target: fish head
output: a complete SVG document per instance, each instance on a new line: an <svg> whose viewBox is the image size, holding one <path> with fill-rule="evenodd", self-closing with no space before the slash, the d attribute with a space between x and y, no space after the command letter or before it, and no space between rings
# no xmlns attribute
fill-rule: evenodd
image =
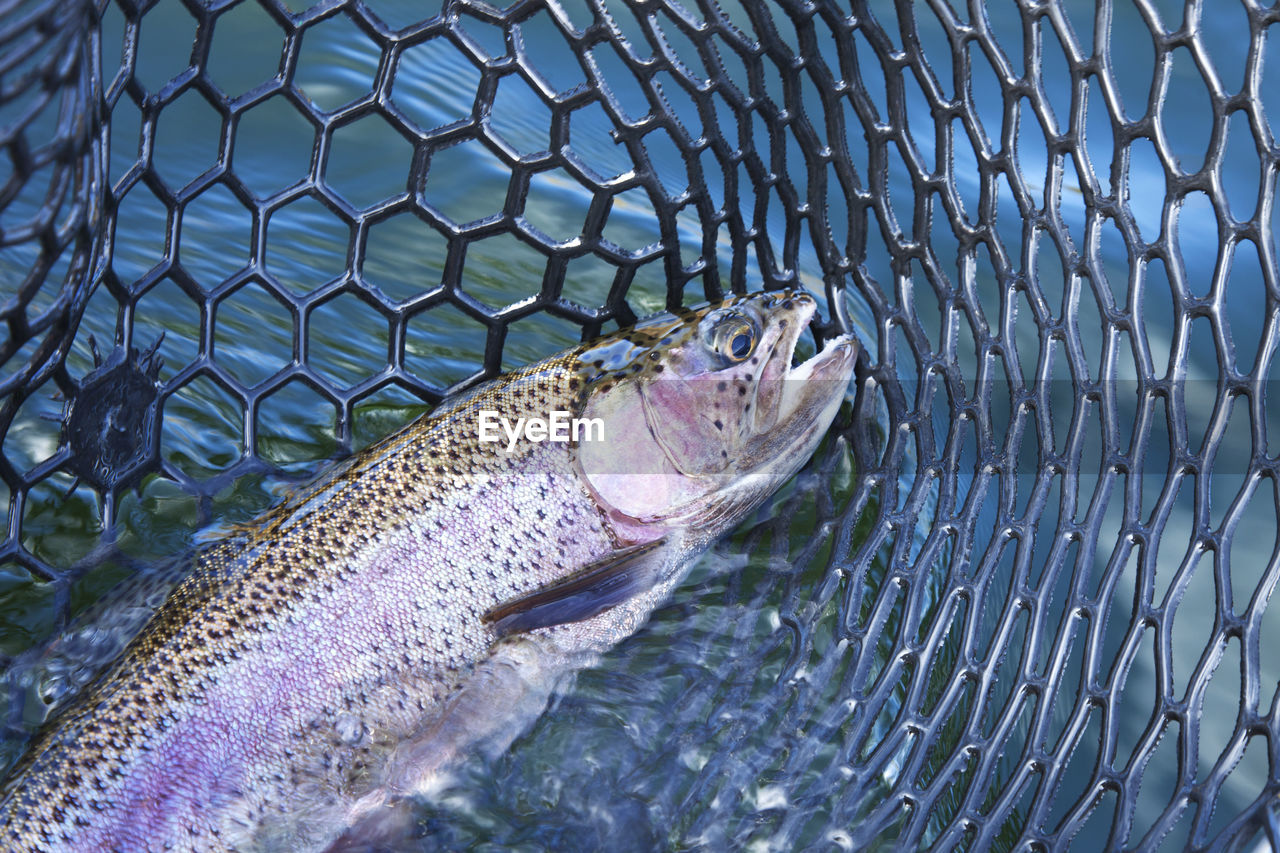
<svg viewBox="0 0 1280 853"><path fill-rule="evenodd" d="M836 336L809 360L793 366L796 345L818 310L812 295L789 290L735 297L713 305L656 316L583 348L579 356L585 389L580 407L584 418L602 423L595 440L582 440L575 449L583 480L626 538L644 540L667 534L674 528L696 528L707 538L718 536L792 476L813 453L844 398L859 348L852 335Z"/></svg>

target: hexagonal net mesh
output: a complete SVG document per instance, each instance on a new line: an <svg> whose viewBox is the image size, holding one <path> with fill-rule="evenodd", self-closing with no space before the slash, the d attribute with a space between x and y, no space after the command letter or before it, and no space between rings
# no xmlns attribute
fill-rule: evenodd
<svg viewBox="0 0 1280 853"><path fill-rule="evenodd" d="M95 594L94 567L137 564L178 548L198 525L265 506L273 476L352 449L412 406L651 310L750 289L802 285L825 295L831 328L855 329L871 347L853 408L799 482L717 552L748 567L704 583L697 617L659 616L653 629L706 671L671 701L630 710L652 741L605 789L639 795L671 845L1046 849L1088 842L1128 848L1276 848L1280 814L1280 619L1266 608L1280 572L1280 507L1268 379L1277 341L1276 137L1279 7L1252 0L1179 5L1167 0L749 2L447 1L428 19L409 2L95 2L11 2L0 20L0 249L5 257L0 305L0 500L6 653L37 643ZM461 818L439 831L457 843L472 837ZM626 652L642 679L643 651Z"/></svg>

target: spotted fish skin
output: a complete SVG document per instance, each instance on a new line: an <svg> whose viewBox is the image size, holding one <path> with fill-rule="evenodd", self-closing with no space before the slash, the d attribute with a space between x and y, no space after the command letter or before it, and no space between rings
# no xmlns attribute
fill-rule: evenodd
<svg viewBox="0 0 1280 853"><path fill-rule="evenodd" d="M781 483L777 476L725 498L734 471L719 463L706 499L684 481L710 482L674 438L654 437L655 455L683 460L657 491L617 489L618 471L591 474L602 455L575 443L483 443L477 435L481 410L510 419L559 410L601 414L607 431L635 428L632 398L645 383L706 369L707 317L717 311L748 317L760 346L771 341L785 360L814 308L807 294L753 295L650 322L492 380L338 467L252 525L240 527L199 553L193 574L179 585L106 676L43 736L7 783L0 809L0 839L13 850L320 849L351 823L399 795L411 795L450 754L502 726L507 683L547 684L633 631L663 598L695 555ZM645 546L649 581L622 602L598 611L540 611L529 628L507 637L488 615L527 599L637 546ZM806 458L835 411L826 399L816 417L807 410L802 456L787 464L786 476ZM827 355L836 381L848 382L852 344ZM750 367L742 360L739 383L766 369L763 349ZM643 398L647 436L655 433L653 403ZM681 505L670 517L650 510L668 500ZM786 317L791 330L769 334ZM673 421L698 414L675 410Z"/></svg>

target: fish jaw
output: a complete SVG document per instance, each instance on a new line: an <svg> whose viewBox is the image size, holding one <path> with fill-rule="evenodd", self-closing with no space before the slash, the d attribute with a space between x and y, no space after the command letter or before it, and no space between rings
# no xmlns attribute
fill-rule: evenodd
<svg viewBox="0 0 1280 853"><path fill-rule="evenodd" d="M845 396L860 350L859 342L852 335L842 335L826 342L822 350L809 359L790 369L780 382L781 390L778 401L778 421L807 421L808 425L803 431L803 436L794 438L794 456L806 460L812 454L821 438L830 427Z"/></svg>

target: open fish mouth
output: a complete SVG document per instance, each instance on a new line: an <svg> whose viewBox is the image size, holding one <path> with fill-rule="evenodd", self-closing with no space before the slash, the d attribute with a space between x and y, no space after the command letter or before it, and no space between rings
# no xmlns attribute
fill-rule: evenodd
<svg viewBox="0 0 1280 853"><path fill-rule="evenodd" d="M856 340L852 335L844 334L827 340L822 349L810 358L802 361L797 354L792 356L790 368L785 378L789 380L802 380L831 378L843 372L841 368L847 358L850 363L857 356L858 346Z"/></svg>
<svg viewBox="0 0 1280 853"><path fill-rule="evenodd" d="M776 423L787 419L806 406L820 410L839 403L845 392L859 348L857 340L850 334L839 335L826 341L822 348L807 359L801 358L798 348L802 335L810 326L817 313L817 302L807 294L799 293L787 297L795 306L794 322L774 328L776 336L767 362L762 372L758 393L760 414L767 423Z"/></svg>
<svg viewBox="0 0 1280 853"><path fill-rule="evenodd" d="M809 328L818 311L816 301L807 294L791 294L787 299L796 307L795 323L785 325L776 331L776 339L761 378L764 382L781 379L802 381L810 379L835 378L843 372L841 368L847 365L844 360L851 355L856 357L858 345L855 338L849 334L843 334L827 340L822 348L807 359L802 358L799 345L804 332Z"/></svg>

